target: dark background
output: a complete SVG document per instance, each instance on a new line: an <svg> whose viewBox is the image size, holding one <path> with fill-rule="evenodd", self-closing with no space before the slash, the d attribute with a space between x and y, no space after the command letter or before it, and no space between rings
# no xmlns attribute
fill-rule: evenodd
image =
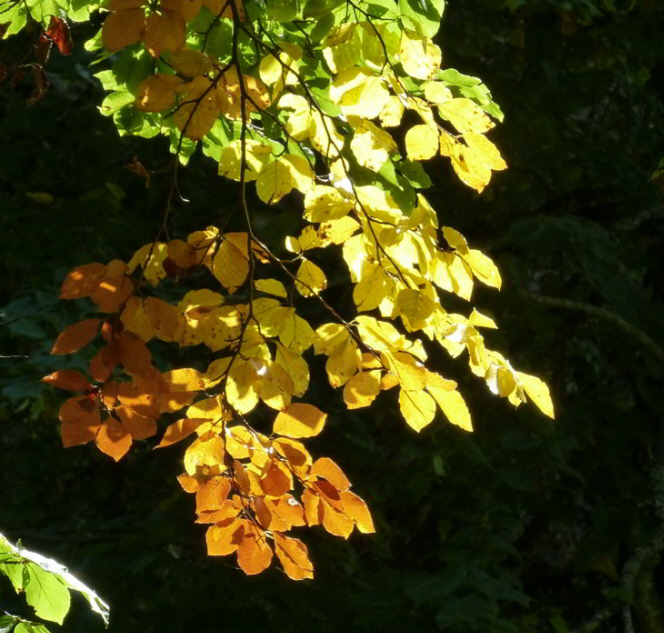
<svg viewBox="0 0 664 633"><path fill-rule="evenodd" d="M184 446L155 452L143 441L118 466L91 446L62 450L56 412L64 396L37 381L64 363L46 354L59 330L91 309L82 302L58 302L58 285L67 270L85 262L125 258L154 237L164 207L166 179L156 175L150 188L123 167L136 155L151 170L168 165L164 141L120 138L112 122L96 110L103 97L82 47L89 27L74 29L75 55L64 59L55 52L47 68L51 86L43 100L28 108L29 85L0 84L0 270L0 323L0 383L0 532L68 565L111 604L111 632L178 631L465 632L663 631L664 465L664 369L664 184L649 180L664 155L664 6L656 0L450 0L438 39L447 66L482 77L505 112L505 120L491 135L510 165L481 196L460 184L444 160L427 165L435 185L427 194L443 222L455 227L497 261L505 279L502 293L479 288L473 303L497 319L502 329L487 336L490 346L504 353L518 369L542 376L551 386L558 415L553 423L529 406L516 411L468 373L465 361L435 355L431 363L461 383L477 429L471 436L439 420L418 436L405 426L391 394L384 394L370 411L346 412L339 394L325 386L323 368L317 365L313 398L325 399L331 422L311 450L336 459L373 510L378 532L375 536L353 535L347 543L316 528L298 534L308 543L317 572L314 582L294 583L274 568L259 577L245 577L229 559L206 558L203 527L193 525L193 499L176 484ZM216 176L213 162L196 155L182 176L183 193L192 202L176 206L172 237L236 216L234 188ZM260 235L272 244L299 227L298 205L285 203L275 209L255 208ZM63 631L103 630L78 598ZM22 56L31 40L30 33L0 44L0 63ZM345 273L339 268L326 295L343 305L348 302ZM0 602L14 613L22 609L7 582L0 584ZM160 363L185 362L186 354L156 351ZM36 201L27 194L51 193L51 204ZM83 355L71 358L68 367L83 367ZM313 323L325 317L310 307Z"/></svg>

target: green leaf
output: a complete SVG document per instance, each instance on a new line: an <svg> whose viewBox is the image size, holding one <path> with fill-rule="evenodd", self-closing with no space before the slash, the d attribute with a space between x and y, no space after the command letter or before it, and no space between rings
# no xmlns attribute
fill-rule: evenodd
<svg viewBox="0 0 664 633"><path fill-rule="evenodd" d="M29 605L33 607L38 617L61 624L70 607L70 594L65 584L58 576L43 569L31 561L26 567L29 578L25 590L26 599Z"/></svg>
<svg viewBox="0 0 664 633"><path fill-rule="evenodd" d="M23 621L18 624L14 630L14 633L49 633L49 629L45 626L41 624L30 622Z"/></svg>
<svg viewBox="0 0 664 633"><path fill-rule="evenodd" d="M401 14L401 21L405 27L426 37L433 37L438 31L440 26L440 22L444 8L444 0L400 0L399 7Z"/></svg>
<svg viewBox="0 0 664 633"><path fill-rule="evenodd" d="M423 189L428 188L432 186L432 182L421 163L416 161L406 161L408 160L399 162L396 166L398 170L414 188Z"/></svg>

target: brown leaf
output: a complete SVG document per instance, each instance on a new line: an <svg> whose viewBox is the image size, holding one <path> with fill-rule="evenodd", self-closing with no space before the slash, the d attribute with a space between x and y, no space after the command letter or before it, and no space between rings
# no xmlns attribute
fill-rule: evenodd
<svg viewBox="0 0 664 633"><path fill-rule="evenodd" d="M67 274L61 288L60 299L76 299L90 296L98 286L105 268L104 264L96 263L91 263L74 269Z"/></svg>
<svg viewBox="0 0 664 633"><path fill-rule="evenodd" d="M79 372L74 370L59 370L48 375L42 378L42 382L50 384L58 388L73 392L81 392L86 391L92 387L85 376Z"/></svg>
<svg viewBox="0 0 664 633"><path fill-rule="evenodd" d="M93 339L97 332L101 319L86 319L68 327L58 336L50 353L52 354L61 355L73 353L79 350L85 346Z"/></svg>

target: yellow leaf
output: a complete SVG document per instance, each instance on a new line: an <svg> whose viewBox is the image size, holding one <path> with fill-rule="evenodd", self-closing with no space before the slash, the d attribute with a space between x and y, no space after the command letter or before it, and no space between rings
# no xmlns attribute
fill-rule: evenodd
<svg viewBox="0 0 664 633"><path fill-rule="evenodd" d="M287 298L287 292L282 282L274 279L261 279L255 281L254 286L258 291L275 296L283 298Z"/></svg>
<svg viewBox="0 0 664 633"><path fill-rule="evenodd" d="M488 115L478 106L472 100L465 98L454 98L443 103L438 106L438 111L441 117L451 122L461 134L471 133L483 134L495 126L494 125Z"/></svg>
<svg viewBox="0 0 664 633"><path fill-rule="evenodd" d="M303 319L293 311L291 316L285 320L284 326L279 335L279 338L282 344L299 354L303 352L311 346L315 339L315 334L308 322Z"/></svg>
<svg viewBox="0 0 664 633"><path fill-rule="evenodd" d="M257 192L262 201L268 204L273 204L277 202L294 188L297 188L304 193L313 187L314 175L310 165L304 157L292 155L285 155L270 163L262 170L256 182Z"/></svg>
<svg viewBox="0 0 664 633"><path fill-rule="evenodd" d="M206 54L196 50L188 49L183 49L173 53L168 60L170 64L177 74L190 78L206 74L212 69L212 61Z"/></svg>
<svg viewBox="0 0 664 633"><path fill-rule="evenodd" d="M214 258L212 268L212 272L219 281L230 293L234 293L236 289L244 283L249 272L249 262L247 254L246 234L238 233L233 234L226 234L222 243Z"/></svg>
<svg viewBox="0 0 664 633"><path fill-rule="evenodd" d="M454 389L450 390L445 388L441 388L433 384L427 384L427 390L433 397L444 414L451 423L462 428L467 431L472 432L473 430L470 414L466 404L460 393Z"/></svg>
<svg viewBox="0 0 664 633"><path fill-rule="evenodd" d="M155 286L167 276L164 268L163 263L168 256L168 248L166 244L161 242L148 243L136 251L127 265L127 271L131 274L140 265L143 269L143 276L151 285Z"/></svg>
<svg viewBox="0 0 664 633"><path fill-rule="evenodd" d="M260 398L269 406L274 409L281 410L285 408L290 404L294 389L294 381L284 368L276 362L265 362L261 368L256 372L260 380L258 387L258 393Z"/></svg>
<svg viewBox="0 0 664 633"><path fill-rule="evenodd" d="M497 326L494 320L487 316L486 316L475 309L474 308L468 320L469 324L475 327L482 327L494 329L497 329Z"/></svg>
<svg viewBox="0 0 664 633"><path fill-rule="evenodd" d="M194 140L200 140L209 132L218 116L220 108L215 92L209 79L200 76L195 78L190 82L178 86L178 91L183 94L183 102L175 113L173 119L175 124L187 138Z"/></svg>
<svg viewBox="0 0 664 633"><path fill-rule="evenodd" d="M273 149L268 145L262 143L251 139L245 139L244 152L245 169L244 176L245 182L249 182L257 179L260 173L268 163ZM224 148L219 159L219 167L218 174L237 181L241 180L242 151L242 142L239 140L234 140Z"/></svg>
<svg viewBox="0 0 664 633"><path fill-rule="evenodd" d="M428 101L435 104L440 104L448 101L452 99L453 95L451 91L443 82L435 81L430 81L425 84L425 96Z"/></svg>
<svg viewBox="0 0 664 633"><path fill-rule="evenodd" d="M326 369L330 385L335 388L342 386L356 373L361 364L361 353L354 340L347 338L341 348L337 350L334 354L330 355L326 364Z"/></svg>
<svg viewBox="0 0 664 633"><path fill-rule="evenodd" d="M363 533L375 533L375 529L374 524L366 503L360 497L349 491L342 491L340 494L345 513L351 517L359 531Z"/></svg>
<svg viewBox="0 0 664 633"><path fill-rule="evenodd" d="M503 170L508 167L496 146L482 134L471 132L464 133L464 139L469 147L479 158L486 166L493 170Z"/></svg>
<svg viewBox="0 0 664 633"><path fill-rule="evenodd" d="M363 262L362 269L362 277L353 290L353 299L359 311L365 311L372 310L378 307L385 298L392 295L394 285L391 279L385 272L381 265L373 262Z"/></svg>
<svg viewBox="0 0 664 633"><path fill-rule="evenodd" d="M191 368L184 368L167 371L161 375L168 385L171 392L186 391L201 391L205 386L204 376L198 370Z"/></svg>
<svg viewBox="0 0 664 633"><path fill-rule="evenodd" d="M259 383L259 378L257 374L256 365L257 361L251 359L247 360L237 357L229 370L225 391L226 397L230 406L241 414L245 414L251 411L258 403L258 395L257 390Z"/></svg>
<svg viewBox="0 0 664 633"><path fill-rule="evenodd" d="M380 114L380 120L383 127L396 127L400 125L405 108L401 100L395 95L391 95Z"/></svg>
<svg viewBox="0 0 664 633"><path fill-rule="evenodd" d="M354 67L342 71L336 76L330 88L330 98L341 107L342 112L346 117L354 115L367 119L373 119L378 116L386 104L390 96L382 78L366 69Z"/></svg>
<svg viewBox="0 0 664 633"><path fill-rule="evenodd" d="M380 392L381 388L381 373L378 369L377 370L364 371L353 376L344 386L343 395L344 401L349 410L369 406L375 399Z"/></svg>
<svg viewBox="0 0 664 633"><path fill-rule="evenodd" d="M294 385L293 395L300 397L305 394L309 383L309 369L307 364L300 354L284 346L280 343L277 343L276 360L289 374L293 381Z"/></svg>
<svg viewBox="0 0 664 633"><path fill-rule="evenodd" d="M327 186L316 185L313 189L307 192L304 203L305 209L305 217L309 222L320 223L338 219L344 217L353 208L353 202L342 195L336 188Z"/></svg>
<svg viewBox="0 0 664 633"><path fill-rule="evenodd" d="M471 248L468 252L462 255L463 260L469 265L472 270L475 277L488 286L500 289L502 282L498 269L492 260L478 250Z"/></svg>
<svg viewBox="0 0 664 633"><path fill-rule="evenodd" d="M404 69L411 77L424 80L429 79L439 70L442 60L442 55L439 47L434 44L430 39L419 35L411 31L404 30L402 34L399 54L399 58Z"/></svg>
<svg viewBox="0 0 664 633"><path fill-rule="evenodd" d="M400 410L406 421L413 429L419 432L425 427L432 422L435 416L436 404L432 397L426 391L408 391L401 389L399 397Z"/></svg>
<svg viewBox="0 0 664 633"><path fill-rule="evenodd" d="M405 140L407 156L411 160L428 160L437 154L439 149L439 139L437 131L429 126L424 124L420 124L409 129L406 135Z"/></svg>
<svg viewBox="0 0 664 633"><path fill-rule="evenodd" d="M223 439L216 435L214 435L206 439L198 438L188 447L185 453L184 460L185 471L192 476L199 474L207 474L213 468L220 473L224 468L224 460L225 452Z"/></svg>
<svg viewBox="0 0 664 633"><path fill-rule="evenodd" d="M427 379L427 372L422 363L410 354L403 352L396 352L394 353L384 353L380 356L384 359L385 364L396 377L403 390L408 391L420 391L425 387Z"/></svg>
<svg viewBox="0 0 664 633"><path fill-rule="evenodd" d="M377 172L389 158L389 156L397 151L397 145L391 135L370 122L355 116L348 116L348 122L355 131L350 146L352 151L358 163L362 166Z"/></svg>
<svg viewBox="0 0 664 633"><path fill-rule="evenodd" d="M296 274L297 280L295 283L296 288L302 296L307 297L317 295L327 287L327 279L324 272L317 265L310 261L305 259L302 262Z"/></svg>
<svg viewBox="0 0 664 633"><path fill-rule="evenodd" d="M556 417L548 386L540 379L534 376L519 372L516 372L517 380L523 388L528 396L543 413L552 419Z"/></svg>
<svg viewBox="0 0 664 633"><path fill-rule="evenodd" d="M324 427L327 415L314 406L309 404L301 403L292 403L283 411L278 414L275 420L273 430L275 434L293 438L297 438L312 437L318 435Z"/></svg>
<svg viewBox="0 0 664 633"><path fill-rule="evenodd" d="M305 545L300 540L286 537L276 532L273 535L275 546L275 552L289 578L293 580L313 579L313 566L308 556L308 551Z"/></svg>
<svg viewBox="0 0 664 633"><path fill-rule="evenodd" d="M351 485L348 479L339 466L332 460L326 457L323 457L316 460L311 469L310 474L311 479L320 478L324 479L330 483L339 491L347 491Z"/></svg>
<svg viewBox="0 0 664 633"><path fill-rule="evenodd" d="M342 244L346 241L361 228L359 223L351 217L346 216L341 218L322 223L319 227L318 234L322 246L329 244Z"/></svg>
<svg viewBox="0 0 664 633"><path fill-rule="evenodd" d="M404 288L398 293L396 303L401 314L407 317L411 322L415 322L427 319L434 311L436 304L432 299L425 295L423 291L409 288Z"/></svg>

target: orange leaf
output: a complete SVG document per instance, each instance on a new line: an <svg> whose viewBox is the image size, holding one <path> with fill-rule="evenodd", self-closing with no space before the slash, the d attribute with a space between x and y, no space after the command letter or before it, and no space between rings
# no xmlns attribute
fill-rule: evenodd
<svg viewBox="0 0 664 633"><path fill-rule="evenodd" d="M97 288L90 296L100 311L106 313L112 313L118 311L120 307L131 295L134 289L132 281L127 277L123 275L104 277Z"/></svg>
<svg viewBox="0 0 664 633"><path fill-rule="evenodd" d="M155 419L141 415L129 407L123 406L119 406L114 410L122 422L125 429L134 440L140 440L154 436L157 432L157 427Z"/></svg>
<svg viewBox="0 0 664 633"><path fill-rule="evenodd" d="M91 359L89 370L90 375L96 380L100 382L105 382L110 376L113 370L119 362L117 341L113 341L108 345L102 349Z"/></svg>
<svg viewBox="0 0 664 633"><path fill-rule="evenodd" d="M160 13L151 13L147 19L145 27L145 32L143 40L148 50L154 57L158 57L165 51L173 52L183 47L185 43L185 32L186 26L182 15L173 11L164 10Z"/></svg>
<svg viewBox="0 0 664 633"><path fill-rule="evenodd" d="M242 538L244 526L243 520L235 518L228 518L207 529L206 535L207 551L208 555L213 556L224 556L232 553L236 551Z"/></svg>
<svg viewBox="0 0 664 633"><path fill-rule="evenodd" d="M277 519L287 525L287 529L293 526L302 526L306 524L304 516L304 509L300 503L291 495L285 495L278 499L270 499L266 498L264 502L272 515L273 519ZM274 531L286 531L273 524L270 529Z"/></svg>
<svg viewBox="0 0 664 633"><path fill-rule="evenodd" d="M319 496L314 492L306 488L302 496L302 500L304 505L306 522L310 526L312 526L320 524L320 509L321 501Z"/></svg>
<svg viewBox="0 0 664 633"><path fill-rule="evenodd" d="M236 517L241 512L241 508L237 507L232 501L226 500L219 509L215 510L200 512L198 517L195 522L199 524L208 524L212 523L216 524Z"/></svg>
<svg viewBox="0 0 664 633"><path fill-rule="evenodd" d="M255 497L252 502L251 506L261 527L266 530L283 529L287 529L290 527L273 516L263 497Z"/></svg>
<svg viewBox="0 0 664 633"><path fill-rule="evenodd" d="M181 15L185 22L188 22L195 18L200 10L203 3L203 0L161 0L161 8L176 12Z"/></svg>
<svg viewBox="0 0 664 633"><path fill-rule="evenodd" d="M281 412L277 416L274 423L274 433L294 438L312 437L318 435L323 429L327 416L316 407L312 405L303 403L292 403Z"/></svg>
<svg viewBox="0 0 664 633"><path fill-rule="evenodd" d="M336 536L340 536L346 539L350 536L354 527L353 520L342 512L337 511L333 507L322 501L322 522L325 529L330 533Z"/></svg>
<svg viewBox="0 0 664 633"><path fill-rule="evenodd" d="M245 521L245 523L251 526L250 529L245 529L243 537L237 551L238 566L248 575L254 575L260 573L269 567L272 560L273 554L272 550L267 541L265 535L262 531L259 532L257 527Z"/></svg>
<svg viewBox="0 0 664 633"><path fill-rule="evenodd" d="M135 335L124 332L117 339L119 361L125 368L127 372L141 376L147 373L151 366L151 354L144 342Z"/></svg>
<svg viewBox="0 0 664 633"><path fill-rule="evenodd" d="M231 481L226 477L216 477L206 482L196 493L196 511L199 512L221 509L226 500L231 489Z"/></svg>
<svg viewBox="0 0 664 633"><path fill-rule="evenodd" d="M68 273L63 282L60 294L60 299L76 299L90 296L93 291L97 288L105 268L104 264L96 263L91 263L74 269Z"/></svg>
<svg viewBox="0 0 664 633"><path fill-rule="evenodd" d="M59 418L62 423L61 432L64 447L69 447L84 444L95 439L101 423L97 403L89 397L85 396L78 396L68 399L61 407L59 413Z"/></svg>
<svg viewBox="0 0 664 633"><path fill-rule="evenodd" d="M183 392L171 393L160 393L157 397L159 405L159 413L170 413L175 412L192 403L198 392Z"/></svg>
<svg viewBox="0 0 664 633"><path fill-rule="evenodd" d="M359 531L363 533L375 533L375 527L371 515L365 502L360 497L349 491L343 491L340 493L345 513L352 518Z"/></svg>
<svg viewBox="0 0 664 633"><path fill-rule="evenodd" d="M191 476L186 474L182 474L177 477L178 481L185 492L189 493L193 493L197 491L201 486L201 479L196 476Z"/></svg>
<svg viewBox="0 0 664 633"><path fill-rule="evenodd" d="M176 306L170 304L160 299L150 297L145 300L143 309L148 319L155 331L155 336L160 339L167 342L173 342L175 338L181 320L181 316Z"/></svg>
<svg viewBox="0 0 664 633"><path fill-rule="evenodd" d="M292 477L287 469L282 463L275 459L272 459L260 480L260 486L265 494L276 497L280 497L285 494L291 489L293 484Z"/></svg>
<svg viewBox="0 0 664 633"><path fill-rule="evenodd" d="M146 24L145 11L141 8L132 8L111 13L104 22L102 29L102 41L106 49L113 52L134 44L140 42L145 31Z"/></svg>
<svg viewBox="0 0 664 633"><path fill-rule="evenodd" d="M319 459L312 465L311 474L324 479L331 483L334 487L340 491L348 490L350 483L345 475L338 465L329 458L324 457Z"/></svg>
<svg viewBox="0 0 664 633"><path fill-rule="evenodd" d="M194 433L201 424L209 420L201 419L185 418L175 422L168 426L160 442L155 448L163 448L174 444Z"/></svg>
<svg viewBox="0 0 664 633"><path fill-rule="evenodd" d="M344 511L343 504L341 501L341 497L340 493L333 485L328 482L323 480L324 481L317 481L313 483L313 487L324 501L342 513Z"/></svg>
<svg viewBox="0 0 664 633"><path fill-rule="evenodd" d="M79 350L85 346L93 339L97 332L101 319L86 319L68 327L58 336L52 349L51 354L61 355L73 353Z"/></svg>
<svg viewBox="0 0 664 633"><path fill-rule="evenodd" d="M131 446L132 442L132 438L119 421L110 416L101 426L96 436L95 441L100 451L110 456L117 462L127 453Z"/></svg>
<svg viewBox="0 0 664 633"><path fill-rule="evenodd" d="M134 105L135 109L144 112L160 112L174 106L176 96L175 89L183 80L176 76L163 73L156 73L155 75L151 75L140 83L137 89Z"/></svg>
<svg viewBox="0 0 664 633"><path fill-rule="evenodd" d="M279 455L285 458L291 470L301 478L307 478L311 467L312 460L310 455L302 443L288 438L278 438L273 441L272 445Z"/></svg>
<svg viewBox="0 0 664 633"><path fill-rule="evenodd" d="M74 370L59 370L42 378L41 381L52 385L58 388L73 392L79 392L86 391L92 387L85 376L79 372Z"/></svg>
<svg viewBox="0 0 664 633"><path fill-rule="evenodd" d="M124 382L119 384L118 391L118 398L123 405L130 407L139 414L147 417L154 418L158 418L158 405L154 394L147 390L144 385L133 383Z"/></svg>
<svg viewBox="0 0 664 633"><path fill-rule="evenodd" d="M297 539L289 538L277 533L273 534L275 545L275 552L289 578L296 580L309 579L313 578L313 566L309 558L306 545Z"/></svg>

